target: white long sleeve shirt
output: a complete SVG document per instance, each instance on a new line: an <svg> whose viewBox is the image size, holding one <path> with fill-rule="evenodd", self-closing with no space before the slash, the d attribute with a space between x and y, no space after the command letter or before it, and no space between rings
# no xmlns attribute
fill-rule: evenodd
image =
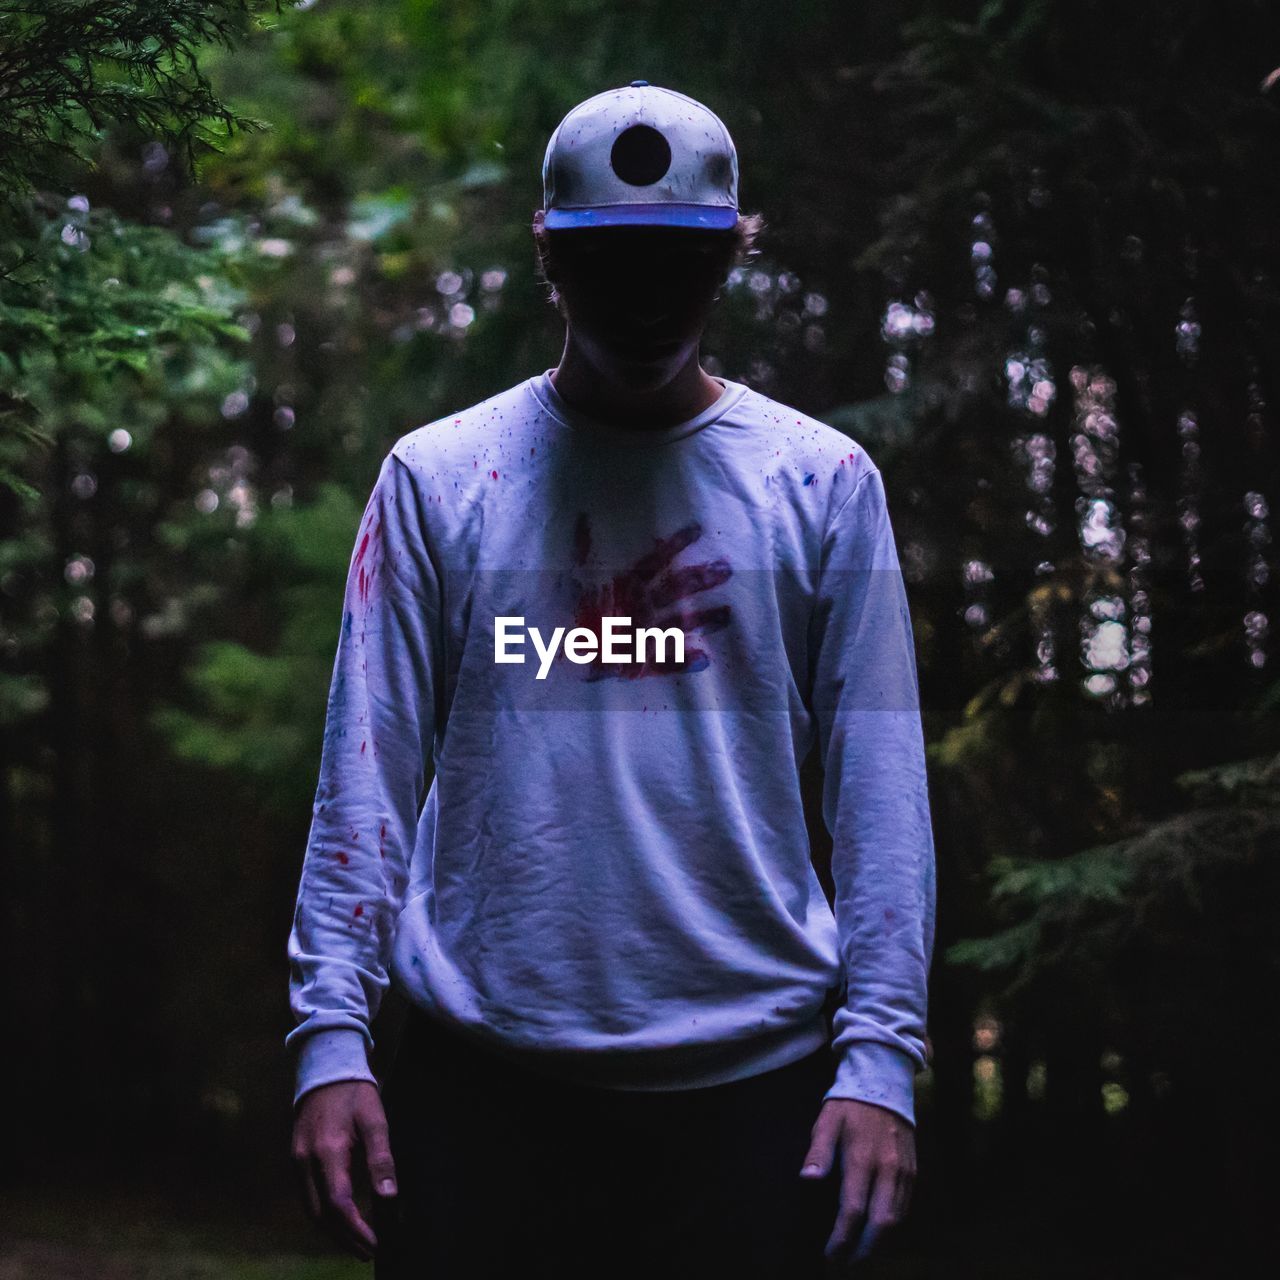
<svg viewBox="0 0 1280 1280"><path fill-rule="evenodd" d="M403 434L386 454L358 531L349 567L312 821L288 947L296 1094L339 1079L372 1079L370 1023L389 981L421 1008L507 1060L561 1078L624 1089L694 1089L775 1069L831 1043L833 1096L877 1103L914 1122L913 1074L925 1064L926 984L934 939L935 869L912 631L881 475L864 449L841 432L731 379L712 406L678 426L634 430L591 420L563 400L546 371L473 406ZM798 768L815 743L825 771L822 813L833 838L834 914L812 866ZM605 618L682 631L685 651L641 654L616 622L604 662ZM834 997L834 1037L823 1012Z"/></svg>

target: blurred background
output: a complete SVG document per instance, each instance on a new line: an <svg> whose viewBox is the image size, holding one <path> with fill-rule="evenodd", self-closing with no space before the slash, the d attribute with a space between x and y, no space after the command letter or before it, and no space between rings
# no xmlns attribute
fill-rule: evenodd
<svg viewBox="0 0 1280 1280"><path fill-rule="evenodd" d="M706 338L703 364L849 432L884 472L916 633L938 854L939 916L931 999L932 1068L919 1078L920 1175L911 1219L865 1272L898 1277L1225 1276L1272 1235L1267 1170L1275 1143L1280 819L1275 536L1280 388L1280 10L1261 0L1107 3L1096 0L759 0L691 5L685 0L314 0L310 3L0 0L0 930L9 1021L0 1277L350 1277L360 1275L305 1218L293 1183L285 946L317 778L323 717L351 541L380 460L397 436L556 364L564 330L536 277L530 226L548 134L576 101L638 77L697 96L725 119L740 151L742 208L766 219L757 257L733 274ZM810 824L823 873L830 846L814 804Z"/></svg>

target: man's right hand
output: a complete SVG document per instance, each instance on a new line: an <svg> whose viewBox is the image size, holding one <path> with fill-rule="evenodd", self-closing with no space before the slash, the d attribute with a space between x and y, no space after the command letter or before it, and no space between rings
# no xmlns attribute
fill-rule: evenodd
<svg viewBox="0 0 1280 1280"><path fill-rule="evenodd" d="M372 1082L357 1079L324 1085L307 1092L298 1103L294 1124L292 1153L308 1212L312 1218L326 1227L338 1243L364 1261L370 1260L377 1245L376 1237L354 1200L351 1174L351 1153L359 1144L363 1149L371 1185L375 1194L391 1198L397 1190L387 1122L379 1091Z"/></svg>

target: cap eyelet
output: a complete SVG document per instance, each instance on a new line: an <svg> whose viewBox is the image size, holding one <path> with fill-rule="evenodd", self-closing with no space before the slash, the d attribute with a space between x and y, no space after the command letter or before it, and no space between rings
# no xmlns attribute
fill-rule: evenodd
<svg viewBox="0 0 1280 1280"><path fill-rule="evenodd" d="M610 152L610 163L616 175L629 185L646 186L655 183L667 173L672 164L672 152L667 139L657 130L646 124L635 124L623 130L616 139Z"/></svg>

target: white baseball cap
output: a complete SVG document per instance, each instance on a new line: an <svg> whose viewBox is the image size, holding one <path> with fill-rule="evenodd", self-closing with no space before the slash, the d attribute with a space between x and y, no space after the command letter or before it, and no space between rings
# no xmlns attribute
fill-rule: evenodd
<svg viewBox="0 0 1280 1280"><path fill-rule="evenodd" d="M734 228L738 219L738 162L735 146L724 123L707 106L679 92L634 79L629 86L599 93L572 108L551 135L543 161L544 224L549 230L604 226L673 226L723 230Z"/></svg>

